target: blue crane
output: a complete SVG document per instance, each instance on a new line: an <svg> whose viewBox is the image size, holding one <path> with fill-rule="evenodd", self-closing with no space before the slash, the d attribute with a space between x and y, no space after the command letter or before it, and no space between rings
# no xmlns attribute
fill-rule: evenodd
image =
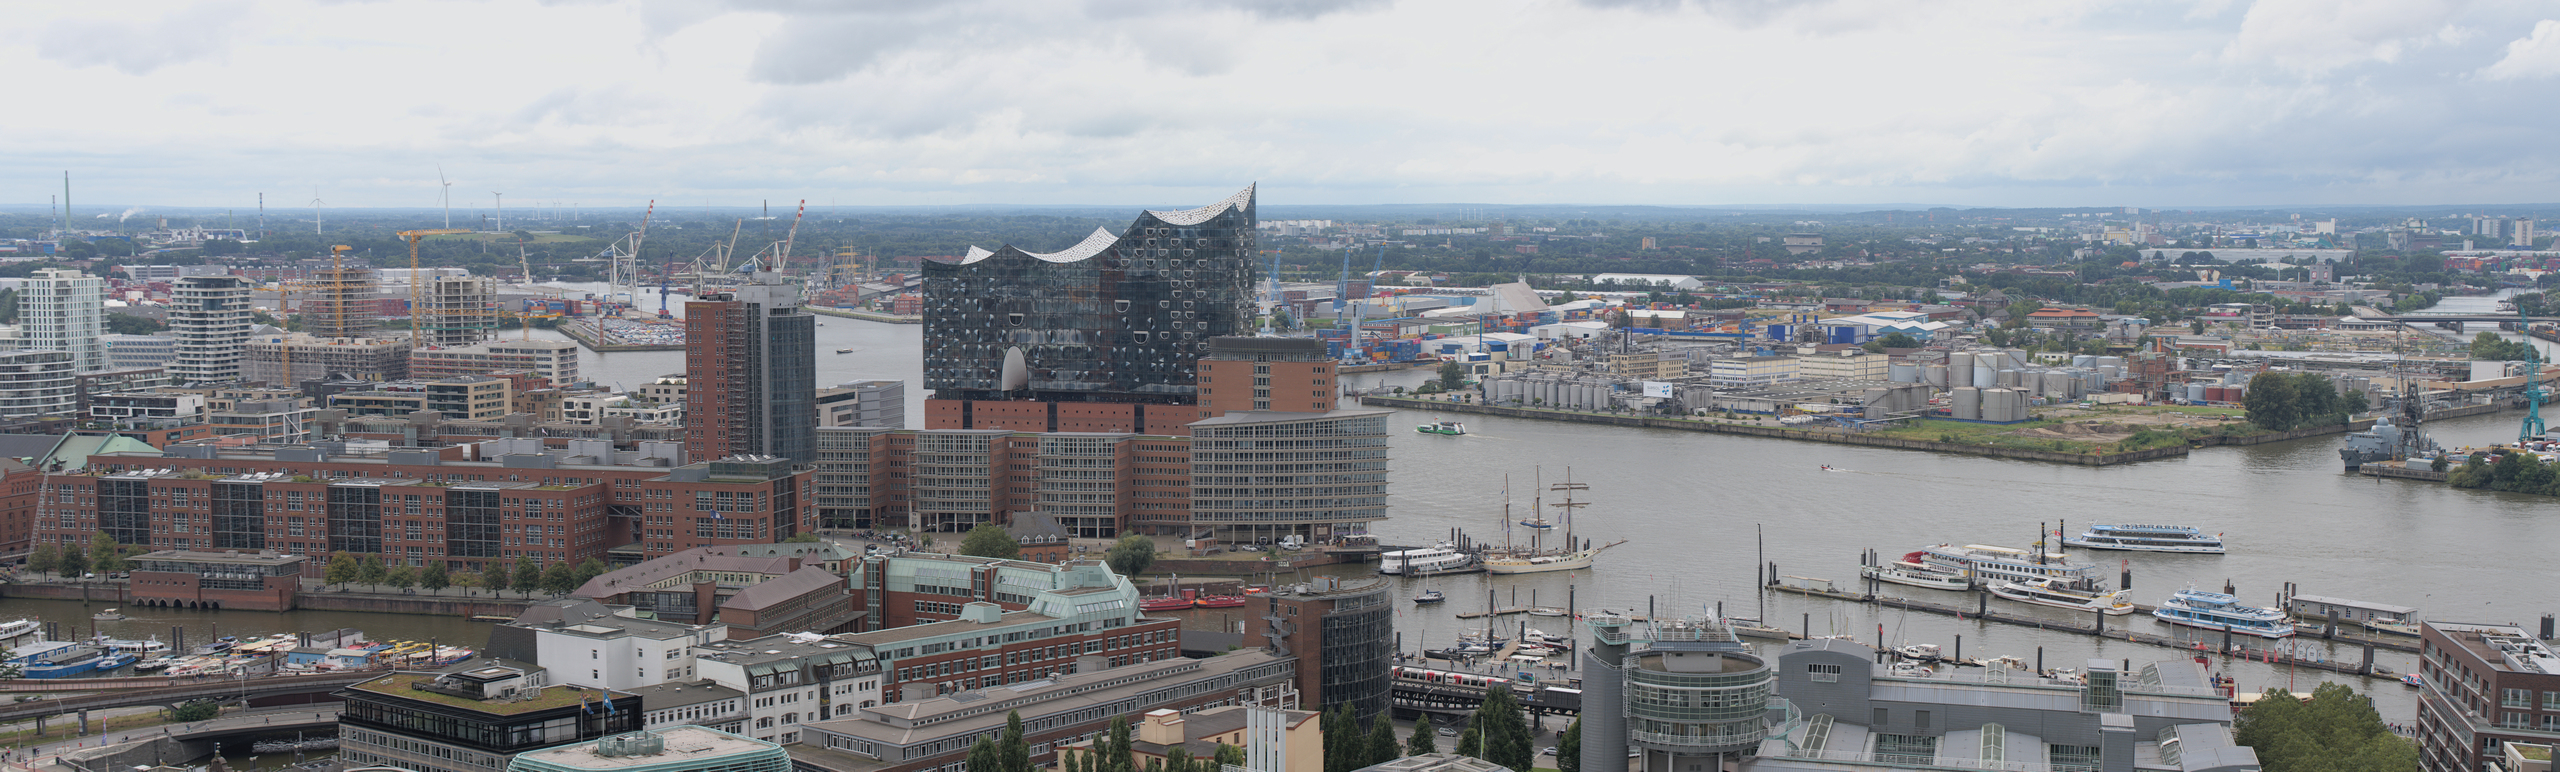
<svg viewBox="0 0 2560 772"><path fill-rule="evenodd" d="M2547 430L2539 414L2539 406L2543 403L2544 393L2537 379L2541 369L2537 348L2531 342L2531 321L2520 304L2518 310L2520 325L2519 330L2526 334L2528 355L2524 394L2527 404L2527 413L2520 428L2519 442L2539 439Z"/></svg>

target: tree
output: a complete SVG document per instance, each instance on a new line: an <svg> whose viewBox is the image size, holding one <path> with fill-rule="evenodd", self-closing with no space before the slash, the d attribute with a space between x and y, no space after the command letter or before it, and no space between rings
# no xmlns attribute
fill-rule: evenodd
<svg viewBox="0 0 2560 772"><path fill-rule="evenodd" d="M995 739L982 735L972 746L966 757L966 772L1002 772L1000 755Z"/></svg>
<svg viewBox="0 0 2560 772"><path fill-rule="evenodd" d="M432 592L439 591L453 584L452 579L444 562L440 560L430 560L419 576L418 580L420 586Z"/></svg>
<svg viewBox="0 0 2560 772"><path fill-rule="evenodd" d="M1123 535L1106 553L1106 563L1116 572L1123 576L1135 576L1145 571L1155 561L1156 547L1152 539L1140 534L1132 533Z"/></svg>
<svg viewBox="0 0 2560 772"><path fill-rule="evenodd" d="M385 583L394 589L405 590L418 584L417 569L404 565L391 568L386 572Z"/></svg>
<svg viewBox="0 0 2560 772"><path fill-rule="evenodd" d="M70 577L82 576L88 569L89 563L86 555L78 544L64 546L60 562L60 572L63 576Z"/></svg>
<svg viewBox="0 0 2560 772"><path fill-rule="evenodd" d="M1461 363L1453 360L1444 362L1438 372L1438 383L1444 391L1454 391L1460 389L1464 384L1467 374L1467 368Z"/></svg>
<svg viewBox="0 0 2560 772"><path fill-rule="evenodd" d="M89 553L94 569L99 572L112 572L124 570L123 547L115 538L102 531L93 534Z"/></svg>
<svg viewBox="0 0 2560 772"><path fill-rule="evenodd" d="M1114 717L1108 731L1109 749L1105 754L1100 772L1136 772L1133 768L1131 728L1125 716Z"/></svg>
<svg viewBox="0 0 2560 772"><path fill-rule="evenodd" d="M1388 762L1399 758L1401 748L1393 731L1392 723L1387 716L1382 714L1373 721L1372 730L1367 740L1362 767Z"/></svg>
<svg viewBox="0 0 2560 772"><path fill-rule="evenodd" d="M1512 692L1507 689L1490 689L1474 715L1473 726L1478 731L1481 753L1475 757L1515 769L1530 769L1533 765L1535 752L1532 733Z"/></svg>
<svg viewBox="0 0 2560 772"><path fill-rule="evenodd" d="M1007 723L998 746L1000 753L999 772L1032 772L1029 746L1025 737L1024 726L1018 711L1009 711Z"/></svg>
<svg viewBox="0 0 2560 772"><path fill-rule="evenodd" d="M963 555L1011 560L1020 557L1020 542L1003 527L990 523L977 526L966 534L959 548L959 553Z"/></svg>
<svg viewBox="0 0 2560 772"><path fill-rule="evenodd" d="M1883 348L1892 349L1900 348L1905 349L1922 347L1922 342L1908 334L1900 332L1892 332L1879 339Z"/></svg>
<svg viewBox="0 0 2560 772"><path fill-rule="evenodd" d="M219 715L220 703L209 700L185 703L172 710L171 717L175 722L193 722L211 720Z"/></svg>
<svg viewBox="0 0 2560 772"><path fill-rule="evenodd" d="M519 557L516 561L511 586L522 597L529 597L530 593L542 588L543 570L529 558Z"/></svg>
<svg viewBox="0 0 2560 772"><path fill-rule="evenodd" d="M1405 756L1416 756L1437 753L1435 733L1437 727L1426 718L1416 722L1414 731L1408 736L1404 750Z"/></svg>
<svg viewBox="0 0 2560 772"><path fill-rule="evenodd" d="M2266 772L2377 772L2418 768L2416 745L2390 732L2368 699L2343 684L2325 683L2316 688L2307 702L2282 691L2271 692L2238 717L2235 728L2237 743L2255 750Z"/></svg>
<svg viewBox="0 0 2560 772"><path fill-rule="evenodd" d="M497 560L490 560L483 564L478 584L482 587L492 590L493 595L508 588L512 581L512 576L505 563Z"/></svg>
<svg viewBox="0 0 2560 772"><path fill-rule="evenodd" d="M2253 377L2246 390L2244 401L2247 417L2255 426L2274 431L2282 431L2296 428L2300 419L2295 402L2292 379L2280 373L2265 372Z"/></svg>
<svg viewBox="0 0 2560 772"><path fill-rule="evenodd" d="M147 335L168 329L166 325L146 317L119 313L108 313L103 316L105 330L109 334Z"/></svg>
<svg viewBox="0 0 2560 772"><path fill-rule="evenodd" d="M576 573L576 582L572 589L576 586L581 586L597 577L610 572L610 568L597 558L590 558L577 566Z"/></svg>
<svg viewBox="0 0 2560 772"><path fill-rule="evenodd" d="M388 569L378 555L366 554L359 557L356 581L372 586L379 586L388 578Z"/></svg>
<svg viewBox="0 0 2560 772"><path fill-rule="evenodd" d="M1482 739L1479 730L1473 720L1461 733L1455 751L1456 755L1480 758L1484 756Z"/></svg>
<svg viewBox="0 0 2560 772"><path fill-rule="evenodd" d="M1556 746L1557 766L1558 772L1579 772L1581 736L1581 724L1578 716L1560 735Z"/></svg>
<svg viewBox="0 0 2560 772"><path fill-rule="evenodd" d="M1211 762L1211 770L1222 769L1227 766L1244 766L1247 760L1243 746L1220 743Z"/></svg>
<svg viewBox="0 0 2560 772"><path fill-rule="evenodd" d="M1362 742L1349 703L1343 703L1322 714L1320 732L1325 738L1343 738L1342 742L1325 742L1324 772L1350 772L1364 766L1362 762L1366 756L1366 744Z"/></svg>
<svg viewBox="0 0 2560 772"><path fill-rule="evenodd" d="M821 537L813 533L799 533L787 538L782 541L782 543L815 543L823 541Z"/></svg>
<svg viewBox="0 0 2560 772"><path fill-rule="evenodd" d="M577 569L565 561L551 563L541 574L541 587L546 593L554 595L563 595L577 588L580 584L577 578Z"/></svg>
<svg viewBox="0 0 2560 772"><path fill-rule="evenodd" d="M37 545L32 551L26 565L30 570L38 572L47 572L52 571L59 567L62 555L60 548L53 544L47 543Z"/></svg>

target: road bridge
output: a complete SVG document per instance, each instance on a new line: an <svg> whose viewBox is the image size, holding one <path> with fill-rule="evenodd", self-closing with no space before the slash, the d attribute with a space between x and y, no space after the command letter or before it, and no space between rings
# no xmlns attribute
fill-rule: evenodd
<svg viewBox="0 0 2560 772"><path fill-rule="evenodd" d="M200 681L166 678L92 679L24 679L0 681L0 691L71 691L67 689L21 689L22 685L79 685L87 693L0 705L0 724L47 716L108 708L153 705L171 706L199 700L253 700L302 694L326 694L367 679L387 674L383 671L355 671L314 674L208 679Z"/></svg>

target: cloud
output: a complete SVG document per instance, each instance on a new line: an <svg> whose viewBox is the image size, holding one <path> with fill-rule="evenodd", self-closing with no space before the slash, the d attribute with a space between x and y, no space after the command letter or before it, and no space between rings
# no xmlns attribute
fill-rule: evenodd
<svg viewBox="0 0 2560 772"><path fill-rule="evenodd" d="M2460 30L2449 27L2471 4L2470 0L2256 0L2245 15L2238 32L2224 50L2225 58L2242 63L2266 62L2301 75L2316 76L2364 62L2396 63L2414 49L2463 36Z"/></svg>
<svg viewBox="0 0 2560 772"><path fill-rule="evenodd" d="M37 52L43 57L75 66L106 66L129 75L144 75L165 67L217 57L225 51L250 8L245 3L226 0L196 5L166 16L142 20L70 19L56 21L42 30Z"/></svg>
<svg viewBox="0 0 2560 772"><path fill-rule="evenodd" d="M2536 22L2530 36L2508 43L2503 58L2477 73L2486 80L2499 81L2545 78L2560 74L2560 21L2546 19Z"/></svg>

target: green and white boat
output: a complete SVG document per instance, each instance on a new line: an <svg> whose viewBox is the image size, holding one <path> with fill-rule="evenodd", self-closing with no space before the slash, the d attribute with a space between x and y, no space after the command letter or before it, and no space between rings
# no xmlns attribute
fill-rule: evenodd
<svg viewBox="0 0 2560 772"><path fill-rule="evenodd" d="M1418 425L1416 428L1419 433L1455 436L1467 434L1466 429L1462 422L1444 421Z"/></svg>

